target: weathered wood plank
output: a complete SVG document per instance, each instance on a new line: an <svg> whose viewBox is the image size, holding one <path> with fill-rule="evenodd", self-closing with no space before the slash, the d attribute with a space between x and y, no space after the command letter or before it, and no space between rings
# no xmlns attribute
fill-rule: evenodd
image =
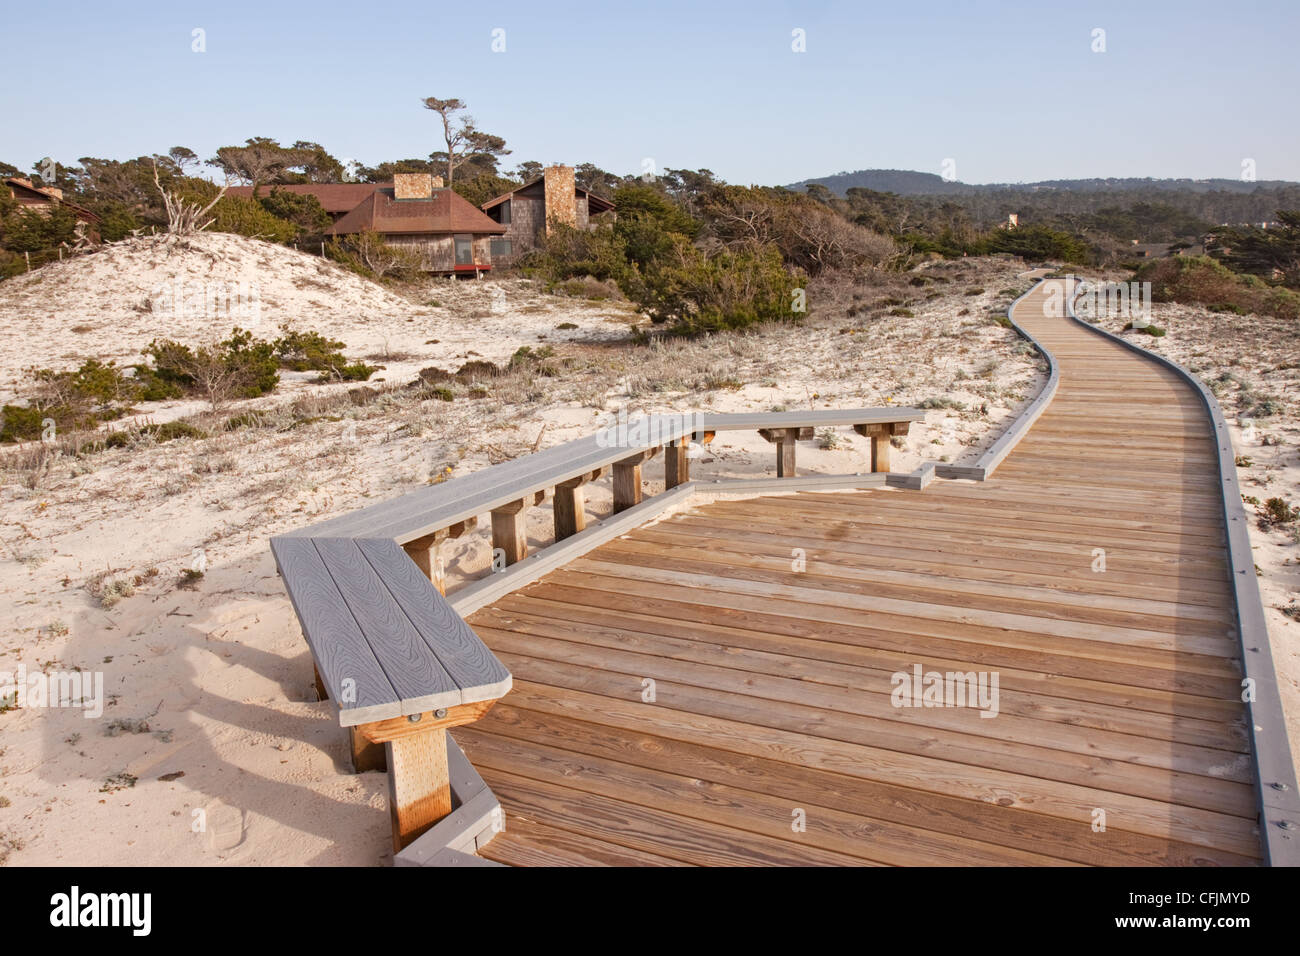
<svg viewBox="0 0 1300 956"><path fill-rule="evenodd" d="M401 696L383 669L320 555L312 538L272 538L271 546L288 594L296 612L329 697L337 703L343 722L396 716L402 713Z"/></svg>
<svg viewBox="0 0 1300 956"><path fill-rule="evenodd" d="M399 546L391 540L362 539L357 542L359 549L382 579L393 599L414 627L459 691L458 697L452 704L467 703L500 698L510 689L510 673L495 657L443 596L435 591L406 557Z"/></svg>
<svg viewBox="0 0 1300 956"><path fill-rule="evenodd" d="M379 665L402 702L404 713L454 705L461 702L460 688L444 668L436 654L411 622L355 541L344 539L312 539L339 593L357 622ZM414 564L407 559L405 566L415 572ZM435 593L429 584L428 593Z"/></svg>

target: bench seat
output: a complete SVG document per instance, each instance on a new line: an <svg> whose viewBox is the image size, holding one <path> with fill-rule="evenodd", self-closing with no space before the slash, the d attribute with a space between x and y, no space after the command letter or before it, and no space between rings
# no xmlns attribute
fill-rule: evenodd
<svg viewBox="0 0 1300 956"><path fill-rule="evenodd" d="M386 539L275 537L270 545L325 689L339 709L340 724L350 726L498 699L511 689L511 675L394 540Z"/></svg>

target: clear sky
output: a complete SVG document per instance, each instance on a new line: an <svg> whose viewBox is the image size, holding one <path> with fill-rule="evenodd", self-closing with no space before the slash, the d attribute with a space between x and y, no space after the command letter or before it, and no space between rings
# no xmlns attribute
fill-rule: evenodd
<svg viewBox="0 0 1300 956"><path fill-rule="evenodd" d="M25 168L46 155L68 164L85 155L124 159L186 145L208 159L217 147L257 136L318 141L336 156L366 163L426 155L439 147L433 114L420 108L422 96L461 97L483 129L504 136L514 152L504 161L591 162L617 173L642 172L646 158L658 168L709 168L730 182L775 184L859 168L901 168L940 173L947 158L964 182L1009 182L1097 176L1240 177L1243 159L1254 159L1258 179L1300 179L1300 1L959 2L899 0L893 2L642 0L615 3L409 2L211 3L60 0L59 4L7 4L0 86L4 91L0 159ZM794 30L804 30L806 52L793 52ZM205 52L193 52L195 29L204 30ZM1104 30L1105 52L1093 52L1095 29ZM493 52L494 30L504 30L504 52Z"/></svg>

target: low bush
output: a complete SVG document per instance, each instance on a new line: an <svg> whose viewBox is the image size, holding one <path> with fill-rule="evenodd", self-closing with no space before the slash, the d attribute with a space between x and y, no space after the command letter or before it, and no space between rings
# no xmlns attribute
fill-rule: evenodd
<svg viewBox="0 0 1300 956"><path fill-rule="evenodd" d="M1152 285L1152 299L1157 302L1177 302L1203 305L1216 312L1240 315L1252 313L1287 319L1300 319L1300 295L1285 288L1271 286L1258 277L1234 273L1221 263L1208 257L1164 257L1140 268L1134 276L1136 281L1150 281Z"/></svg>
<svg viewBox="0 0 1300 956"><path fill-rule="evenodd" d="M284 325L281 337L272 343L274 353L281 367L297 371L313 370L322 372L321 381L366 381L377 368L361 362L351 362L342 354L343 342L331 340L315 332L298 332Z"/></svg>

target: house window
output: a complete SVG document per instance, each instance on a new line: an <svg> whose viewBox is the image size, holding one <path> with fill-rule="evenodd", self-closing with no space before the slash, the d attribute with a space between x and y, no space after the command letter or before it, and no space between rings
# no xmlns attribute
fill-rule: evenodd
<svg viewBox="0 0 1300 956"><path fill-rule="evenodd" d="M473 265L473 259L472 238L468 236L457 236L454 241L455 243L455 263L457 266L466 265Z"/></svg>
<svg viewBox="0 0 1300 956"><path fill-rule="evenodd" d="M499 222L504 225L509 225L511 222L511 200L506 200L498 207L500 211L499 216Z"/></svg>
<svg viewBox="0 0 1300 956"><path fill-rule="evenodd" d="M490 239L490 252L493 260L508 258L512 255L512 243L511 239L497 238Z"/></svg>

